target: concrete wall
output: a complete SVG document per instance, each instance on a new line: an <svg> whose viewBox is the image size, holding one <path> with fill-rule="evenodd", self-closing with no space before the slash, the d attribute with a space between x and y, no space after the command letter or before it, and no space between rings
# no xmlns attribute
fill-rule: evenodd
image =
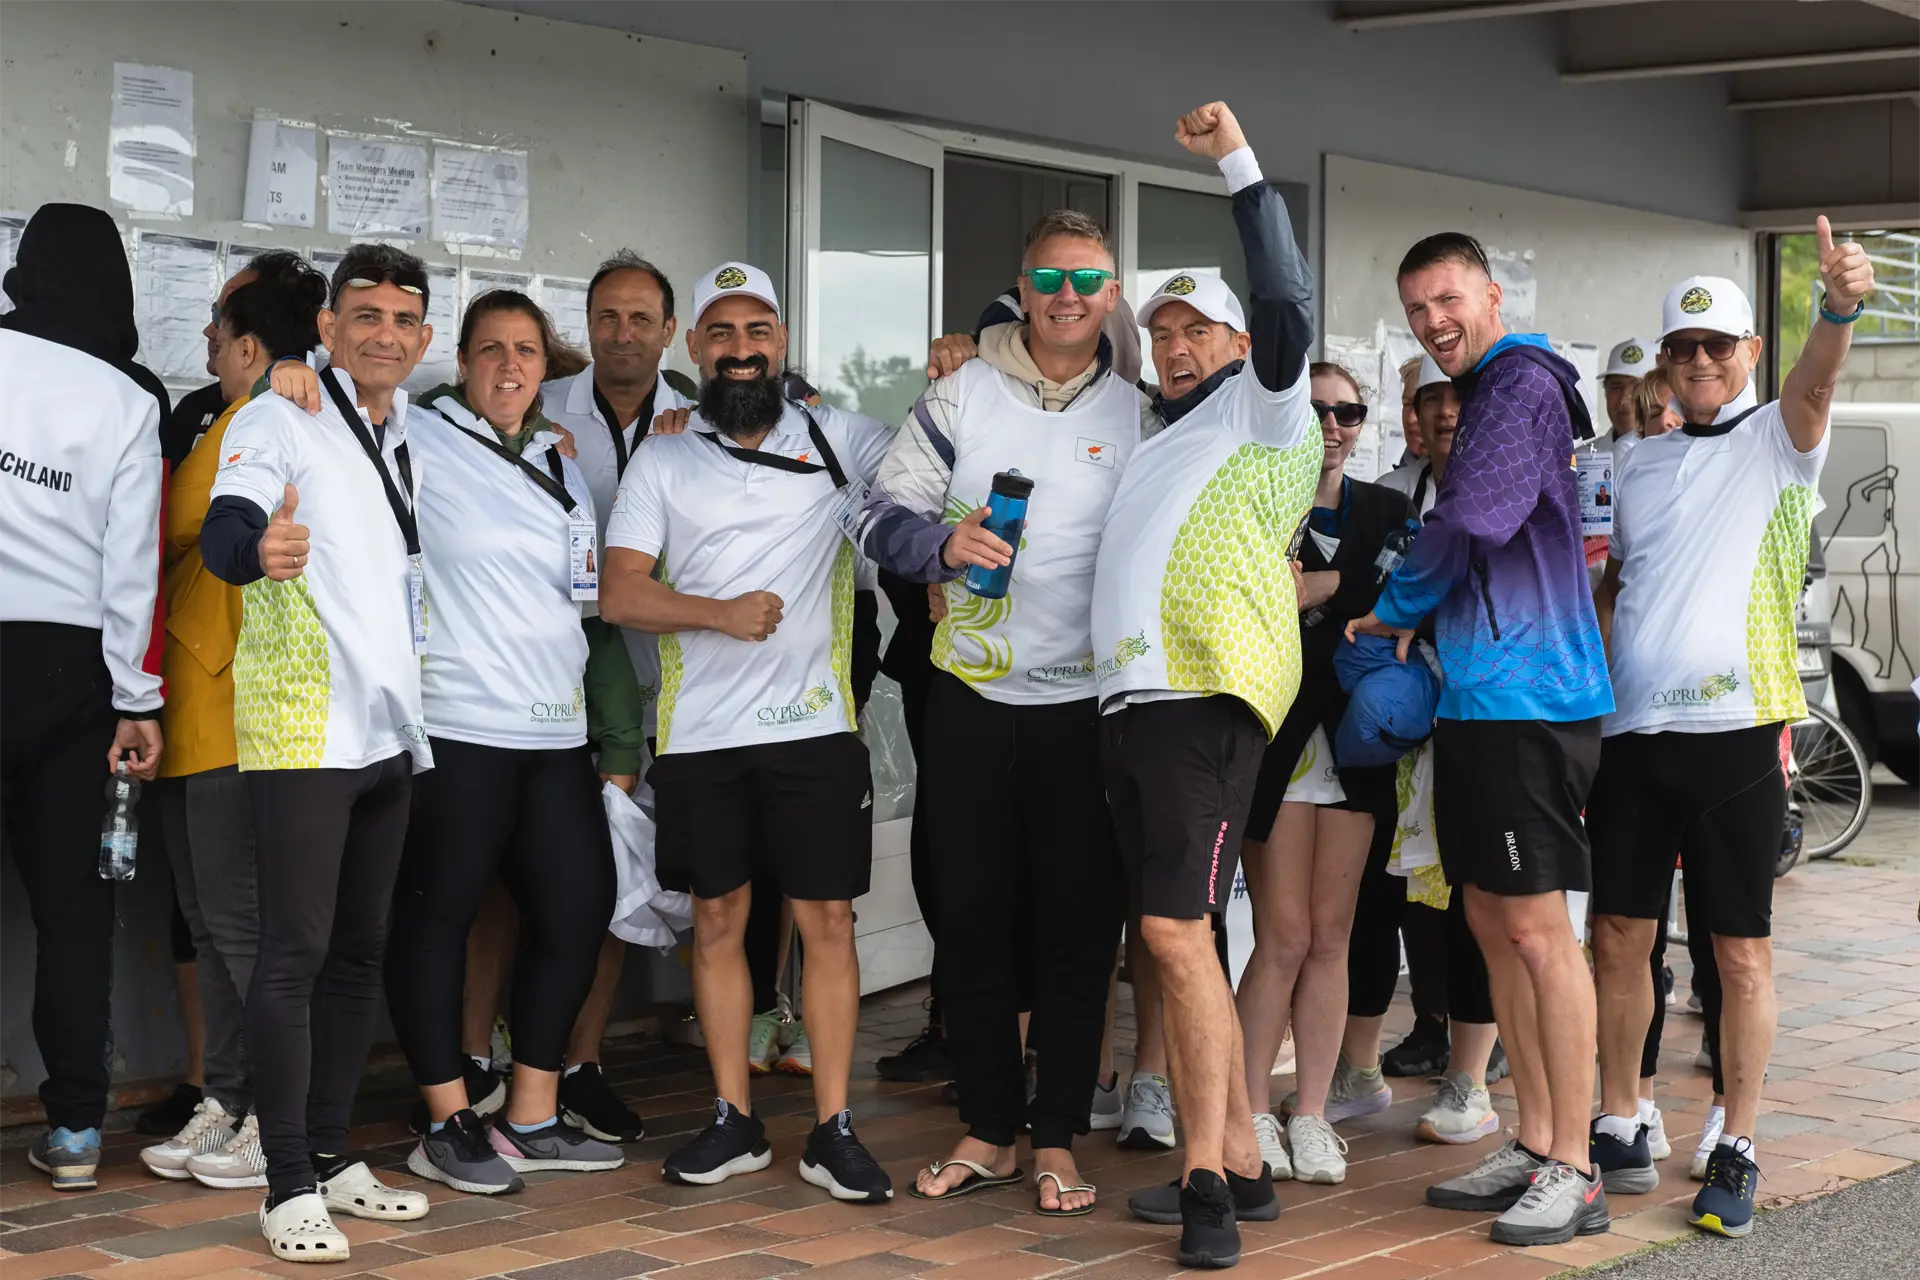
<svg viewBox="0 0 1920 1280"><path fill-rule="evenodd" d="M1920 403L1920 342L1882 344L1855 343L1849 352L1836 393L1837 399L1871 403Z"/></svg>

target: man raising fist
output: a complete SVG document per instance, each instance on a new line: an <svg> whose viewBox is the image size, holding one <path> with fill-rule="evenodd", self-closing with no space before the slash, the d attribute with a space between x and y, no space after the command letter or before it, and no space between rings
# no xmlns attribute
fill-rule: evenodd
<svg viewBox="0 0 1920 1280"><path fill-rule="evenodd" d="M1586 814L1592 840L1602 1113L1593 1125L1591 1154L1609 1190L1648 1192L1658 1183L1634 1086L1654 996L1646 958L1668 897L1676 856L1685 861L1690 911L1708 927L1723 983L1703 1014L1718 1027L1724 1090L1723 1130L1709 1157L1691 1221L1706 1230L1739 1237L1751 1230L1758 1170L1754 1127L1777 1014L1769 937L1774 865L1786 802L1779 738L1807 709L1796 667L1795 618L1828 439L1828 412L1853 328L1874 285L1871 264L1858 243L1837 243L1824 215L1816 223L1823 297L1815 325L1776 402L1759 405L1752 377L1762 351L1748 300L1731 280L1695 276L1673 287L1665 300L1660 360L1669 373L1684 427L1644 441L1615 471L1619 498L1606 571L1596 601L1609 652L1617 710L1604 720L1602 754Z"/></svg>

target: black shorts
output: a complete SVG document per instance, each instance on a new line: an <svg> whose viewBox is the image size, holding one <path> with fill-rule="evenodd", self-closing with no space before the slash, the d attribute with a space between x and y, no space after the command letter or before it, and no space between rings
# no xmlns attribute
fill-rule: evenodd
<svg viewBox="0 0 1920 1280"><path fill-rule="evenodd" d="M1271 743L1264 752L1250 807L1244 838L1259 842L1266 841L1302 755L1316 727L1324 728L1330 749L1349 701L1329 672L1324 675L1325 684L1304 685ZM1346 799L1319 807L1374 815L1377 824L1394 822L1397 817L1396 765L1339 769L1329 758L1328 767L1335 767Z"/></svg>
<svg viewBox="0 0 1920 1280"><path fill-rule="evenodd" d="M1775 863L1781 844L1786 809L1786 785L1779 754L1780 723L1713 733L1628 733L1606 738L1588 809L1594 867L1594 912L1637 919L1659 919L1665 916L1676 858L1683 864L1689 913L1714 935L1757 938L1769 936Z"/></svg>
<svg viewBox="0 0 1920 1280"><path fill-rule="evenodd" d="M647 775L655 793L658 875L662 886L706 899L722 897L752 880L756 871L773 877L786 897L802 900L847 901L868 892L872 859L872 802L870 764L866 746L850 732L794 741L660 756Z"/></svg>
<svg viewBox="0 0 1920 1280"><path fill-rule="evenodd" d="M1581 817L1600 757L1600 718L1571 722L1531 720L1437 720L1433 739L1434 831L1444 873L1451 886L1473 885L1486 892L1511 896L1590 889L1589 841Z"/></svg>
<svg viewBox="0 0 1920 1280"><path fill-rule="evenodd" d="M1123 864L1127 869L1134 914L1196 920L1225 908L1231 895L1248 805L1266 742L1265 729L1249 705L1227 694L1136 703L1101 717L1101 763Z"/></svg>

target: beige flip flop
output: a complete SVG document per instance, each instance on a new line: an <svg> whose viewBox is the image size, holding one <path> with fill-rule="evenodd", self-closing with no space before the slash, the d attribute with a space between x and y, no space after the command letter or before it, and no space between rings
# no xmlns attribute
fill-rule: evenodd
<svg viewBox="0 0 1920 1280"><path fill-rule="evenodd" d="M1071 1193L1085 1193L1097 1195L1097 1190L1092 1184L1070 1185L1050 1170L1037 1175L1036 1188L1042 1180L1051 1179L1055 1182L1057 1199ZM1042 1207L1040 1196L1036 1195L1035 1210L1039 1215L1063 1217L1081 1216L1091 1212L1097 1205L1097 1201L1076 1209L1049 1209Z"/></svg>
<svg viewBox="0 0 1920 1280"><path fill-rule="evenodd" d="M920 1191L916 1182L908 1188L910 1195L921 1200L938 1201L962 1197L978 1191L995 1189L1020 1183L1024 1178L1023 1170L1017 1167L1007 1176L994 1175L991 1170L979 1163L966 1159L954 1159L943 1162L934 1160L925 1171L937 1177L945 1169L951 1166L959 1166L971 1171L975 1176L964 1181L945 1193L931 1196Z"/></svg>

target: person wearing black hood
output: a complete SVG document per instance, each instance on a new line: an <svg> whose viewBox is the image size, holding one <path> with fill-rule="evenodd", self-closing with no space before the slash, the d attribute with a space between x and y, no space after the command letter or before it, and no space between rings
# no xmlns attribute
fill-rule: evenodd
<svg viewBox="0 0 1920 1280"><path fill-rule="evenodd" d="M110 1076L101 1049L109 1040L113 883L97 874L94 853L102 822L107 775L121 769L144 781L155 777L161 754L159 675L147 669L159 582L159 514L162 479L158 426L168 398L155 377L131 359L137 347L130 272L116 231L106 213L81 206L48 204L30 220L3 286L17 308L0 320L0 635L6 658L0 679L0 800L7 840L27 891L36 931L35 1038L48 1072L40 1091L50 1127L28 1154L59 1191L94 1188Z"/></svg>

